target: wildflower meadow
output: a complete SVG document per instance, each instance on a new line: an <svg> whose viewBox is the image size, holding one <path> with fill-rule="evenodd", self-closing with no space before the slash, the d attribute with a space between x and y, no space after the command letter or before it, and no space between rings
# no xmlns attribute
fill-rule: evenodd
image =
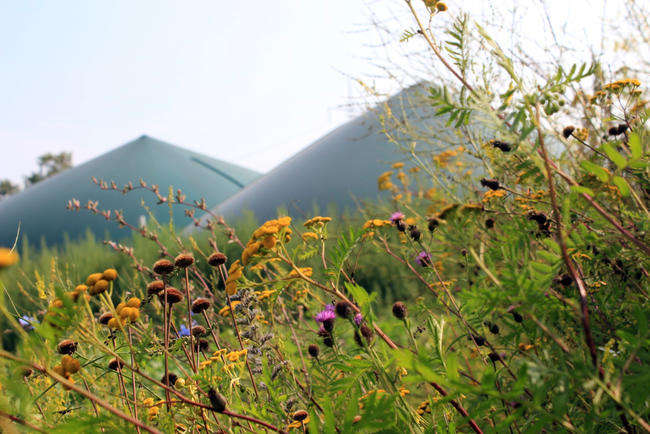
<svg viewBox="0 0 650 434"><path fill-rule="evenodd" d="M377 109L386 136L403 152L401 161L386 162L385 172L377 174L377 189L384 199L369 202L355 215L320 214L301 218L283 212L269 221L228 221L210 211L210 204L168 186L149 185L143 178L123 187L96 178L97 188L127 195L138 189L157 198L160 207L184 207L187 221L141 227L116 213L70 198L69 213L91 213L131 230L132 237L122 240L87 239L59 250L0 249L0 307L3 345L0 351L0 432L60 432L241 433L245 432L408 433L650 432L650 333L649 329L650 181L647 88L649 62L636 69L610 69L607 58L537 68L508 51L479 23L466 14L453 15L441 29L436 22L452 12L444 2L407 0L402 6L413 24L403 34L404 43L424 46L427 58L445 70L449 79L419 86L441 121L440 132L414 131L403 114L380 104ZM636 48L648 50L647 15L644 39L637 40Z"/></svg>

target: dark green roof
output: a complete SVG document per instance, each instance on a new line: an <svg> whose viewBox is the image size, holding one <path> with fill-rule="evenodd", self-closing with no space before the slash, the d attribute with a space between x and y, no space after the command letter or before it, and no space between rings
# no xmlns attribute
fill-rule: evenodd
<svg viewBox="0 0 650 434"><path fill-rule="evenodd" d="M75 212L66 210L68 199L77 198L83 206L88 200L99 201L98 209L123 210L126 221L137 226L141 216L148 214L141 205L143 198L160 222L169 222L169 206L156 204L156 199L149 191L136 190L122 196L121 192L100 190L91 180L93 176L108 182L115 181L120 188L130 181L136 186L140 177L150 185L158 184L162 195L167 197L169 186L182 189L188 201L204 198L209 206L214 206L227 198L258 177L258 173L248 169L187 150L144 135L139 138L101 156L34 185L15 195L0 201L0 245L9 246L14 242L19 221L21 225L21 237L27 237L30 243L38 243L43 237L49 245L60 244L66 233L73 239L83 235L88 227L101 238L108 229L112 239L118 239L129 235L129 229L120 229L114 221L108 222L101 216L92 214L86 210ZM189 220L184 215L184 207L174 206L173 218L183 225Z"/></svg>
<svg viewBox="0 0 650 434"><path fill-rule="evenodd" d="M283 208L295 217L311 217L315 206L321 212L327 212L332 204L338 212L356 211L361 200L376 199L380 194L377 185L377 179L380 174L390 169L390 163L402 160L409 164L407 156L399 150L397 145L387 139L384 129L388 129L395 140L405 146L417 139L421 147L426 139L429 147L442 149L445 145L439 138L447 118L436 116L428 95L429 83L420 83L404 90L385 101L399 121L399 126L383 125L380 116L386 107L382 104L335 129L218 205L213 211L228 218L236 217L246 210L252 211L257 218L263 221L277 216L277 208ZM400 127L409 124L408 130Z"/></svg>

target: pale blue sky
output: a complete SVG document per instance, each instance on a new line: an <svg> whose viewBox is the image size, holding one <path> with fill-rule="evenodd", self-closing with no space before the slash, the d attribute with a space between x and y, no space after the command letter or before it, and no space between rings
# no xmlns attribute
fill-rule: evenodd
<svg viewBox="0 0 650 434"><path fill-rule="evenodd" d="M368 55L372 32L355 33L369 27L366 3L347 0L310 1L296 0L239 2L233 1L39 1L0 1L0 148L4 149L0 161L0 178L8 177L16 181L35 168L35 158L46 151L73 151L75 165L144 134L264 172L348 118L350 112L341 106L348 104L350 95L359 94L358 86L340 71L355 77L371 70L360 57Z"/></svg>
<svg viewBox="0 0 650 434"><path fill-rule="evenodd" d="M376 65L386 61L389 51L380 46L384 42L419 50L425 49L422 41L396 42L404 29L415 26L402 0L297 0L255 1L192 0L186 1L154 0L0 0L0 178L9 178L16 182L36 168L36 157L46 152L72 151L75 165L86 161L144 134L261 171L266 171L359 112L344 106L363 102L363 91L353 78L372 82L374 77L384 74ZM448 1L450 12L436 19L442 31L446 20L462 6L480 20L481 13L498 26L502 22L493 15L498 7L507 18L510 8L518 11L510 23L531 43L541 45L550 42L550 34L545 30L540 1L504 0L498 3L480 0ZM600 7L592 7L590 0L576 0L570 3L547 0L553 20L585 37L584 27L600 30ZM418 59L425 64L411 65L397 55L390 60L400 77L421 68L414 76L433 78L425 56ZM371 20L374 14L394 29L388 34L373 28ZM512 32L496 28L497 36L507 43ZM591 35L586 38L597 44L598 38ZM574 17L581 15L580 28Z"/></svg>

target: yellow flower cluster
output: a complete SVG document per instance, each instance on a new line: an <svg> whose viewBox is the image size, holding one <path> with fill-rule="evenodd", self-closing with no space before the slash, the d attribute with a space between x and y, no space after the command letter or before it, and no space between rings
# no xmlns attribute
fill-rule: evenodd
<svg viewBox="0 0 650 434"><path fill-rule="evenodd" d="M311 267L306 267L302 268L299 268L300 273L301 273L307 277L311 277L313 271ZM300 277L300 275L297 270L291 270L291 271L288 276L290 278L296 278Z"/></svg>
<svg viewBox="0 0 650 434"><path fill-rule="evenodd" d="M162 400L156 403L155 403L153 398L149 397L144 400L143 403L144 406L149 408L148 411L148 417L150 421L154 419L155 419L159 412L160 408L164 403L165 401Z"/></svg>
<svg viewBox="0 0 650 434"><path fill-rule="evenodd" d="M75 382L71 377L71 375L77 373L81 369L80 363L78 360L66 354L62 358L61 363L57 365L53 368L54 372L68 380L73 383ZM67 387L64 388L68 389Z"/></svg>
<svg viewBox="0 0 650 434"><path fill-rule="evenodd" d="M404 163L402 162L395 162L397 163L393 163L391 167L394 169L400 169L404 167Z"/></svg>
<svg viewBox="0 0 650 434"><path fill-rule="evenodd" d="M304 241L308 241L310 239L318 240L319 238L319 237L316 233L312 232L306 232L302 234L302 237Z"/></svg>
<svg viewBox="0 0 650 434"><path fill-rule="evenodd" d="M6 248L2 247L4 248L0 248L0 269L11 266L15 265L19 260L19 256L16 252L11 249Z"/></svg>
<svg viewBox="0 0 650 434"><path fill-rule="evenodd" d="M333 218L329 217L316 216L306 221L304 224L305 227L324 226L324 225L332 220L332 219Z"/></svg>
<svg viewBox="0 0 650 434"><path fill-rule="evenodd" d="M406 389L406 388L402 386L399 388L399 392L401 396L405 396L409 394L410 394L410 390Z"/></svg>
<svg viewBox="0 0 650 434"><path fill-rule="evenodd" d="M117 277L117 271L114 269L108 269L101 273L95 273L91 274L87 277L86 284L88 289L91 296L100 294L108 290L109 286L109 282L115 280Z"/></svg>
<svg viewBox="0 0 650 434"><path fill-rule="evenodd" d="M603 89L608 91L617 92L628 86L632 87L636 87L640 86L640 82L636 79L626 78L627 79L618 80L614 82L608 83L603 86Z"/></svg>
<svg viewBox="0 0 650 434"><path fill-rule="evenodd" d="M118 318L112 318L108 321L107 326L111 329L115 329L120 328L125 325L127 321L134 322L138 319L140 314L139 309L141 303L139 298L133 297L126 302L120 302L116 308L116 313L118 314Z"/></svg>
<svg viewBox="0 0 650 434"><path fill-rule="evenodd" d="M243 349L239 351L232 351L226 354L225 357L231 362L236 362L240 359L239 358L243 356L245 360L247 353L247 349Z"/></svg>
<svg viewBox="0 0 650 434"><path fill-rule="evenodd" d="M420 403L416 411L418 415L422 416L426 413L431 413L430 404L428 400Z"/></svg>
<svg viewBox="0 0 650 434"><path fill-rule="evenodd" d="M276 290L265 290L261 291L255 291L256 296L257 294L258 300L263 300L270 297L272 295L276 292L278 291Z"/></svg>
<svg viewBox="0 0 650 434"><path fill-rule="evenodd" d="M381 191L388 190L392 189L393 185L390 179L393 173L392 171L388 171L383 173L378 177L377 181L378 185L378 189Z"/></svg>
<svg viewBox="0 0 650 434"><path fill-rule="evenodd" d="M534 345L528 344L526 344L522 342L523 343L519 343L518 346L519 350L523 351L527 351L534 348Z"/></svg>
<svg viewBox="0 0 650 434"><path fill-rule="evenodd" d="M391 225L391 221L389 220L373 219L366 221L362 227L362 229L377 228L379 228L383 226L389 226Z"/></svg>
<svg viewBox="0 0 650 434"><path fill-rule="evenodd" d="M300 421L301 420L296 420L291 423L287 426L287 430L296 429L302 428L303 425L307 425L310 421L310 417L308 415L304 420Z"/></svg>
<svg viewBox="0 0 650 434"><path fill-rule="evenodd" d="M453 149L447 150L433 157L433 161L440 167L446 167L450 159L457 156L465 151L465 147L461 146L454 150Z"/></svg>
<svg viewBox="0 0 650 434"><path fill-rule="evenodd" d="M225 288L228 295L234 295L237 291L237 280L242 277L243 273L243 266L241 265L239 260L235 260L231 265L228 272L228 277L225 283Z"/></svg>
<svg viewBox="0 0 650 434"><path fill-rule="evenodd" d="M503 197L508 193L504 190L501 189L497 190L488 190L484 195L481 201L485 203L494 198L501 198Z"/></svg>
<svg viewBox="0 0 650 434"><path fill-rule="evenodd" d="M261 247L270 250L274 248L277 242L277 234L283 229L285 229L286 242L290 240L291 229L287 227L291 224L291 218L287 216L278 219L270 220L266 222L254 232L242 254L241 261L243 265L246 265L251 257L259 253Z"/></svg>
<svg viewBox="0 0 650 434"><path fill-rule="evenodd" d="M218 313L223 316L228 316L230 313L230 306L227 305L220 309ZM233 310L239 303L240 305L240 301L236 300L234 301L232 301L231 303Z"/></svg>

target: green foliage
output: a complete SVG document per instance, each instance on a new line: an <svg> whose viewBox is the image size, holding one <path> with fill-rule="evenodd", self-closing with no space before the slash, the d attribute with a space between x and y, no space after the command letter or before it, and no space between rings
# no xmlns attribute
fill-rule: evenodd
<svg viewBox="0 0 650 434"><path fill-rule="evenodd" d="M601 83L600 66L555 66L531 75L483 29L463 15L452 22L444 48L463 80L430 89L429 104L455 128L446 149L404 148L412 166L396 163L377 182L392 198L367 206L365 219L316 216L301 222L283 216L260 225L249 218L230 227L216 215L197 221L205 231L179 238L173 226L152 226L119 243L100 244L91 234L56 251L24 244L20 265L3 270L0 303L4 332L0 364L0 411L48 431L132 431L135 419L152 431L173 432L291 430L318 432L611 432L647 430L650 347L648 292L650 230L648 164L650 139L641 83L634 78ZM471 75L482 67L471 54L485 46L495 80L478 80ZM183 300L169 307L148 285L159 278L180 291L166 294ZM178 254L191 255L195 262L165 275L158 258L176 259ZM78 344L71 358L60 354L67 338ZM160 383L168 372L179 377L170 390ZM226 265L211 266L217 250L227 255ZM422 29L405 31L403 40L421 36ZM190 213L208 211L202 202L195 202ZM106 282L105 288L88 275L97 271ZM111 280L107 267L117 269L118 279ZM165 206L181 206L171 194ZM26 314L35 318L28 324L17 321ZM109 313L113 317L107 325L97 321ZM432 18L444 8L429 7Z"/></svg>

